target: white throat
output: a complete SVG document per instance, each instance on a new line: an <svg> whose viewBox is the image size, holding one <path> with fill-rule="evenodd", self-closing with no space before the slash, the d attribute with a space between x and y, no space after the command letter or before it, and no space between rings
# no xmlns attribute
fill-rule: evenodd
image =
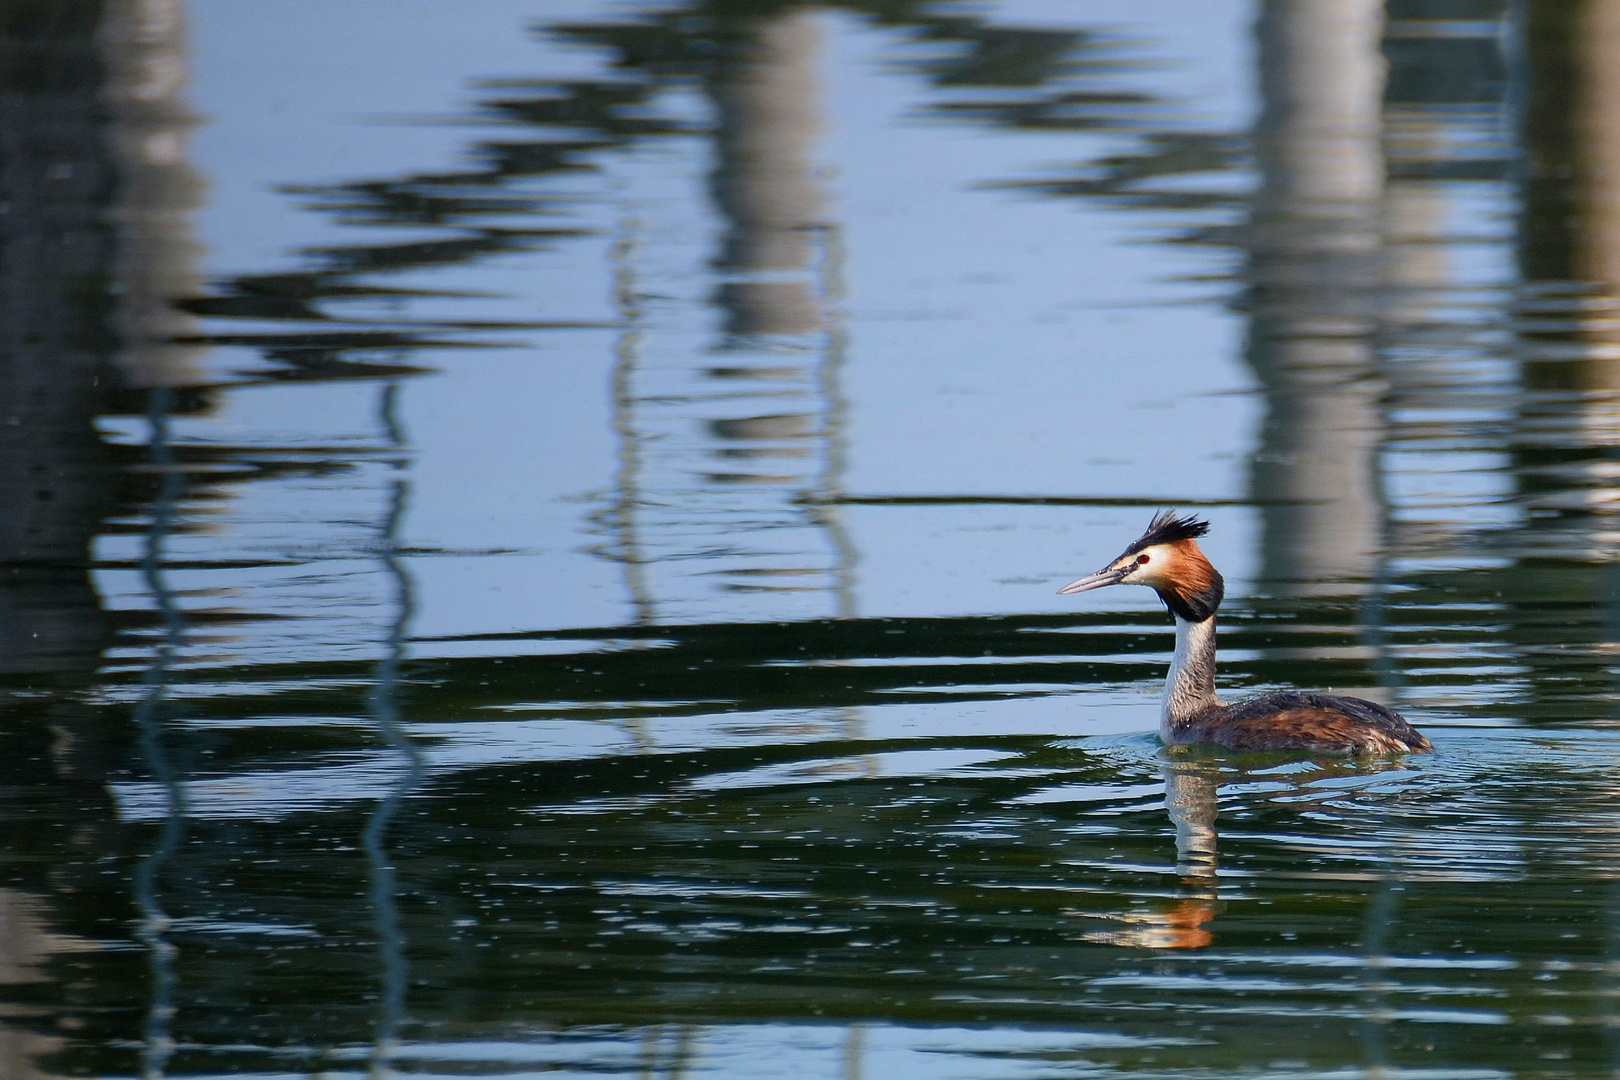
<svg viewBox="0 0 1620 1080"><path fill-rule="evenodd" d="M1195 624L1176 615L1176 643L1174 657L1167 677L1161 712L1161 735L1166 743L1182 741L1176 736L1191 718L1207 708L1221 704L1214 691L1216 640L1216 619L1212 616Z"/></svg>

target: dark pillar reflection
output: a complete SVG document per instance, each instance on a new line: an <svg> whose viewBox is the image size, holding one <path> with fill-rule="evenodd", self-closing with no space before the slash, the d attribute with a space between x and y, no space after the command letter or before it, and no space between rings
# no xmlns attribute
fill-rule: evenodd
<svg viewBox="0 0 1620 1080"><path fill-rule="evenodd" d="M118 183L101 100L106 77L97 39L103 4L63 0L1 7L4 60L0 65L0 461L0 642L0 672L81 670L97 658L110 630L82 566L114 487L110 456L92 423L102 403L101 386L113 377L117 317L111 292L118 250L110 213Z"/></svg>
<svg viewBox="0 0 1620 1080"><path fill-rule="evenodd" d="M1584 277L1604 284L1612 302L1620 297L1620 64L1620 4L1612 0L1587 0L1577 32L1580 91L1579 131L1585 159L1580 174L1582 242L1577 253L1576 266ZM1610 318L1609 342L1620 340L1620 335L1614 332ZM1611 364L1619 358L1606 355Z"/></svg>
<svg viewBox="0 0 1620 1080"><path fill-rule="evenodd" d="M111 387L169 385L194 381L195 350L169 342L187 327L167 299L195 286L193 245L178 221L197 200L200 185L182 155L188 118L180 102L183 28L175 0L54 0L0 5L0 322L0 517L0 672L84 671L99 656L110 629L83 567L93 538L116 493L115 461L93 425Z"/></svg>
<svg viewBox="0 0 1620 1080"><path fill-rule="evenodd" d="M1516 251L1520 281L1513 321L1519 382L1508 449L1520 521L1501 545L1511 561L1488 579L1496 599L1508 605L1505 636L1520 658L1529 681L1529 707L1542 716L1562 712L1570 695L1613 692L1614 668L1601 654L1593 655L1581 679L1550 655L1552 649L1592 650L1585 629L1572 641L1567 617L1554 609L1589 610L1611 635L1620 625L1620 570L1612 560L1620 536L1620 500L1614 481L1616 456L1620 454L1620 191L1620 106L1613 48L1620 43L1620 6L1612 0L1538 0L1525 6L1520 126L1523 156L1518 175L1519 216Z"/></svg>
<svg viewBox="0 0 1620 1080"><path fill-rule="evenodd" d="M142 577L161 617L162 633L143 678L146 690L133 715L143 765L164 792L165 816L153 845L134 869L132 895L140 916L135 935L147 953L149 1001L142 1033L142 1078L162 1076L175 1049L173 1031L176 1003L178 949L170 937L174 919L165 906L163 877L179 850L185 834L186 807L182 775L163 735L169 710L168 691L172 665L184 645L184 624L174 592L164 573L166 546L175 525L176 502L182 490L181 477L176 469L169 432L167 390L151 391L148 415L150 463L159 480L142 561Z"/></svg>
<svg viewBox="0 0 1620 1080"><path fill-rule="evenodd" d="M1247 358L1263 385L1267 410L1252 473L1253 496L1261 507L1263 526L1260 575L1264 590L1274 595L1359 592L1377 571L1384 517L1376 461L1383 423L1375 350L1376 298L1380 275L1380 205L1384 176L1380 121L1385 66L1379 43L1384 19L1380 0L1266 0L1257 26L1262 112L1253 137L1260 181L1246 233L1249 329Z"/></svg>
<svg viewBox="0 0 1620 1080"><path fill-rule="evenodd" d="M409 481L402 475L394 480L386 515L378 534L378 558L392 587L393 616L387 628L383 654L373 669L373 685L368 697L368 711L383 741L399 759L399 771L387 794L372 813L359 843L366 857L374 928L378 939L379 994L369 1069L376 1076L388 1075L406 1013L409 981L408 941L399 910L397 866L388 845L388 831L414 789L419 785L425 770L425 759L402 723L398 698L410 622L415 608L413 584L400 552L400 529L409 499ZM378 409L385 435L400 455L394 466L401 471L408 467L406 438L397 418L398 383L386 384Z"/></svg>
<svg viewBox="0 0 1620 1080"><path fill-rule="evenodd" d="M72 953L95 949L109 919L140 926L142 914L128 896L108 899L101 853L117 850L115 815L105 786L108 775L139 762L132 731L109 724L107 712L73 693L92 679L116 628L89 579L93 542L109 518L128 516L163 480L149 469L135 476L120 468L144 456L106 444L95 424L124 389L195 383L195 349L170 343L189 326L169 308L168 296L195 285L195 249L181 224L200 188L183 155L189 119L182 105L185 39L179 0L0 0L0 463L0 688L20 693L5 700L8 750L0 784L35 794L24 805L37 828L15 828L13 878L0 894L8 962L30 969L24 976L56 982L60 1033L43 1035L22 1019L0 1026L0 1070L6 1077L46 1076L48 1056L69 1031L114 1025L60 974ZM139 1033L124 1026L112 1037L138 1041Z"/></svg>
<svg viewBox="0 0 1620 1080"><path fill-rule="evenodd" d="M1552 553L1597 562L1612 550L1613 513L1620 508L1606 464L1620 443L1620 329L1620 124L1620 78L1615 71L1615 47L1620 45L1620 7L1610 0L1545 0L1528 6L1525 54L1529 68L1522 128L1525 147L1518 254L1524 293L1520 301L1522 403L1514 448L1521 493L1532 530L1554 534L1538 546Z"/></svg>

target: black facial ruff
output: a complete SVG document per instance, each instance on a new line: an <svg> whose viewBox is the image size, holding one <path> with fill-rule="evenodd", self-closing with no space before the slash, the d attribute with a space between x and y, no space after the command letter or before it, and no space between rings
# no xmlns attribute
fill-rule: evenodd
<svg viewBox="0 0 1620 1080"><path fill-rule="evenodd" d="M1150 546L1201 537L1209 531L1209 522L1190 516L1179 516L1173 511L1165 510L1155 515L1144 534L1130 545L1121 557L1135 554Z"/></svg>

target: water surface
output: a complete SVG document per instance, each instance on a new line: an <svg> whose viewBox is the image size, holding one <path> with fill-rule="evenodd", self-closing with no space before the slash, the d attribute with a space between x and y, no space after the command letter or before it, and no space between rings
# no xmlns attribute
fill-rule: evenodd
<svg viewBox="0 0 1620 1080"><path fill-rule="evenodd" d="M1459 0L1106 3L432 3L69 0L4 10L3 359L0 670L7 741L0 1038L6 1076L1600 1076L1620 1065L1616 659L1620 115L1605 50L1620 34L1616 4ZM1403 710L1438 750L1382 763L1164 750L1153 732L1171 625L1145 590L1056 597L1056 587L1112 557L1164 505L1204 514L1227 589L1221 683L1231 695L1296 685L1362 694Z"/></svg>

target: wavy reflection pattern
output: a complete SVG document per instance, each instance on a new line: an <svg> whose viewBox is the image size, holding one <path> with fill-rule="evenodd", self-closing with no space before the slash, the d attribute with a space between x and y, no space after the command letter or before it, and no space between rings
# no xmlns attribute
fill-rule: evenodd
<svg viewBox="0 0 1620 1080"><path fill-rule="evenodd" d="M891 0L643 5L540 30L572 73L481 82L458 163L339 183L290 176L285 196L342 234L281 267L205 281L193 221L203 190L190 154L188 6L175 0L60 0L0 10L0 380L0 686L7 711L5 938L0 954L3 1070L17 1076L348 1072L810 1075L1215 1075L1576 1073L1614 1063L1615 506L1617 146L1614 0L1261 0L1253 6L1254 120L1218 128L1154 93L1147 46L1078 12L1063 26L1015 25L994 8ZM1167 647L1160 613L1126 610L892 617L876 608L873 551L904 509L929 541L991 511L1037 511L1042 529L1111 522L1152 499L1006 491L893 497L850 489L858 437L882 403L851 388L875 324L846 274L855 212L838 200L832 101L855 42L883 57L918 122L954 137L1018 139L1057 168L998 177L973 199L1041 198L1043 211L1132 224L1178 273L1212 251L1225 260L1206 300L1242 324L1234 356L1258 403L1240 491L1209 508L1254 526L1252 590L1222 613L1228 680L1242 689L1297 682L1385 697L1439 732L1440 755L1375 765L1165 754L1148 735L1066 736L1151 693ZM626 613L610 624L418 632L428 562L465 555L414 544L405 514L427 451L407 438L398 411L521 337L602 372L607 487L558 511L586 518ZM540 318L468 284L509 259L559 282L598 244L609 312Z"/></svg>

